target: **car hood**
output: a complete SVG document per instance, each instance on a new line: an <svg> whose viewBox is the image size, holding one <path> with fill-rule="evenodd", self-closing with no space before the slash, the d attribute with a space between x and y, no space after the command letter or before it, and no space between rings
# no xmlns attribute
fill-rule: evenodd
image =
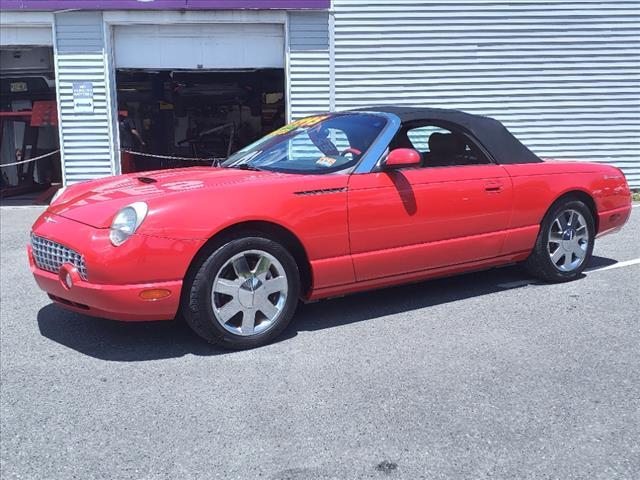
<svg viewBox="0 0 640 480"><path fill-rule="evenodd" d="M115 214L123 207L137 201L150 202L150 213L153 209L153 203L158 203L156 199L177 195L196 190L212 188L235 184L244 184L262 181L266 178L278 177L282 174L225 168L193 167L181 169L138 173L97 180L71 186L48 208L49 212L98 228L109 228Z"/></svg>

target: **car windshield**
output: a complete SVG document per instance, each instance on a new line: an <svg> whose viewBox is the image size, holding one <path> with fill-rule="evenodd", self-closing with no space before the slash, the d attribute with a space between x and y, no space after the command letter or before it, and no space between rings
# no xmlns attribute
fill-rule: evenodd
<svg viewBox="0 0 640 480"><path fill-rule="evenodd" d="M222 167L262 170L289 173L319 174L339 172L354 167L370 147L385 126L386 121L383 117L371 114L330 114L305 118L289 124L271 133L254 143L237 152L221 164Z"/></svg>

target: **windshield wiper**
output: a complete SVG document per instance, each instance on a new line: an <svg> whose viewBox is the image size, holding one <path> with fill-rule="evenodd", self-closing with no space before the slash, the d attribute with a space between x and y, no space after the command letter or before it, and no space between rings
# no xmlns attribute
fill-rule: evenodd
<svg viewBox="0 0 640 480"><path fill-rule="evenodd" d="M264 170L249 164L245 163L235 166L229 166L228 168L240 169L241 170L259 171L263 171Z"/></svg>

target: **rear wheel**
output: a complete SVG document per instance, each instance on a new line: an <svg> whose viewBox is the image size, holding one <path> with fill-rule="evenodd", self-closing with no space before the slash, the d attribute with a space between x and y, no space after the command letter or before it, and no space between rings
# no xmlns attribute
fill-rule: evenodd
<svg viewBox="0 0 640 480"><path fill-rule="evenodd" d="M278 336L291 320L297 305L300 289L299 272L295 261L289 252L277 242L264 237L249 236L232 240L217 249L206 258L195 275L183 302L183 313L187 322L195 332L210 343L236 349L252 348L266 344Z"/></svg>
<svg viewBox="0 0 640 480"><path fill-rule="evenodd" d="M594 245L595 227L593 216L587 206L582 201L568 199L559 201L549 210L542 223L535 246L531 254L524 264L527 270L536 277L549 282L561 282L573 280L579 277L591 257Z"/></svg>

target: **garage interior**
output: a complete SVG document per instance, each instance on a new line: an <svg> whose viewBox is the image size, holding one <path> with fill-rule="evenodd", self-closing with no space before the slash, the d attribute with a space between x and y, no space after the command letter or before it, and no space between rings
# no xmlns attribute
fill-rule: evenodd
<svg viewBox="0 0 640 480"><path fill-rule="evenodd" d="M211 165L213 159L221 159L258 139L265 134L284 125L286 116L284 69L274 68L217 70L132 69L117 69L116 76L121 151L121 165L123 173L198 165ZM204 160L196 161L162 158L142 155L129 152Z"/></svg>
<svg viewBox="0 0 640 480"><path fill-rule="evenodd" d="M61 170L57 121L55 82L53 63L53 49L49 46L3 46L0 51L0 163L4 165L29 159L51 153L48 157L32 162L0 168L0 196L3 198L19 196L23 198L29 197L39 203L45 203L61 184Z"/></svg>

